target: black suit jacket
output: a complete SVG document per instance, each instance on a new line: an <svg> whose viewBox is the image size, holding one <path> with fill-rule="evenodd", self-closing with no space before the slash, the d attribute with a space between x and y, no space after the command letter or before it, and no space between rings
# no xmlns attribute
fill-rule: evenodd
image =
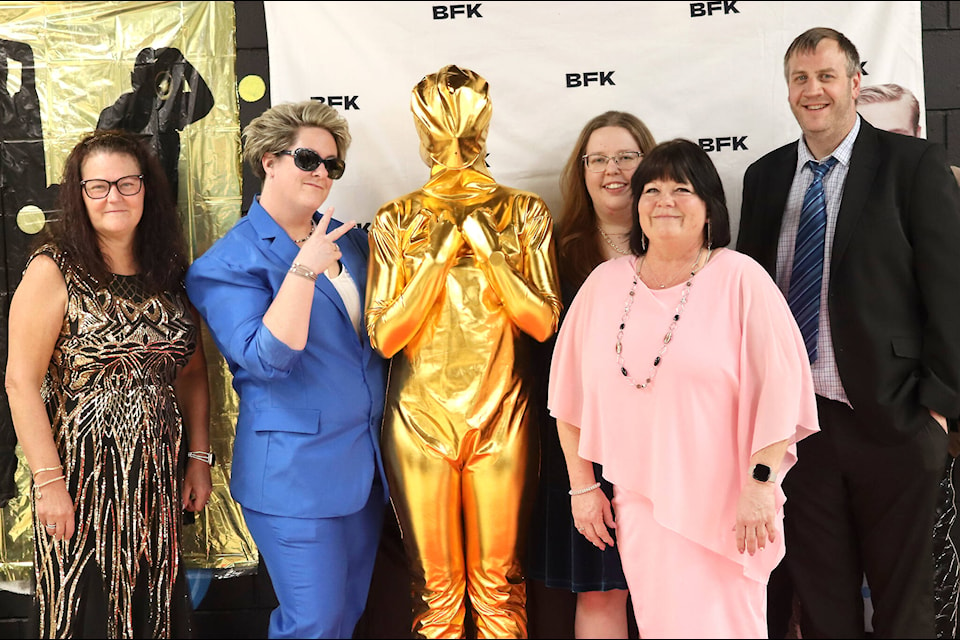
<svg viewBox="0 0 960 640"><path fill-rule="evenodd" d="M834 350L841 380L859 420L879 439L893 441L912 436L930 420L928 408L950 417L960 415L960 194L941 145L880 130L863 120L854 146L837 221L830 267L828 305ZM759 158L745 172L737 248L760 262L775 278L778 241L784 209L797 164L796 141Z"/></svg>

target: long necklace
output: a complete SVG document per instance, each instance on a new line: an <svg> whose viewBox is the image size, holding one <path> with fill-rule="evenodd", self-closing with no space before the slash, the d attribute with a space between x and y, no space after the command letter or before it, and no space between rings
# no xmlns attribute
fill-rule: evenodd
<svg viewBox="0 0 960 640"><path fill-rule="evenodd" d="M298 240L294 240L295 244L299 245L303 243L310 238L316 228L316 221L311 217L311 229L307 236L303 238Z"/></svg>
<svg viewBox="0 0 960 640"><path fill-rule="evenodd" d="M622 249L615 244L610 237L602 228L598 223L597 228L605 242L618 253L622 255L630 255L629 249L626 250Z"/></svg>
<svg viewBox="0 0 960 640"><path fill-rule="evenodd" d="M625 366L623 355L623 335L635 297L637 286L640 280L640 273L645 255L641 257L636 269L631 289L625 303L615 347L618 365L621 373L628 382L637 389L642 390L647 388L654 381L667 348L673 337L674 332L687 302L688 294L695 276L699 270L698 266L703 250L702 246L690 268L690 274L683 286L680 300L663 339L662 344L655 357L648 373L643 381L639 382L630 376ZM709 261L712 250L709 250L704 265Z"/></svg>

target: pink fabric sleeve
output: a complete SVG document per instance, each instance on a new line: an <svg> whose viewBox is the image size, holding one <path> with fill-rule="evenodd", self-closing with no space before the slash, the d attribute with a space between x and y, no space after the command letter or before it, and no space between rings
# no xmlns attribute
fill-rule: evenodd
<svg viewBox="0 0 960 640"><path fill-rule="evenodd" d="M787 439L790 443L779 473L781 479L796 461L796 442L819 430L816 403L810 367L803 340L794 318L781 291L762 267L751 260L745 264L741 281L741 309L743 338L741 344L741 382L739 392L739 443L745 458L774 443ZM746 482L748 469L743 467L741 480Z"/></svg>
<svg viewBox="0 0 960 640"><path fill-rule="evenodd" d="M558 333L551 362L548 392L548 406L550 413L554 418L571 424L579 428L582 422L583 392L584 386L581 376L584 368L581 356L582 337L581 333L586 322L583 317L590 306L584 299L590 296L590 278L587 279L568 308Z"/></svg>

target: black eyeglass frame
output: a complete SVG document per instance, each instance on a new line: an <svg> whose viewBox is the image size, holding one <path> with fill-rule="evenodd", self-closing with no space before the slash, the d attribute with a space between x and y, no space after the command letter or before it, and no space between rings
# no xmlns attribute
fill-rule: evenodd
<svg viewBox="0 0 960 640"><path fill-rule="evenodd" d="M287 155L292 156L296 167L301 170L307 172L313 172L323 163L328 175L333 181L339 179L343 174L345 170L345 162L341 159L337 157L322 158L319 153L312 149L300 147L293 150L284 150L280 151L275 155Z"/></svg>
<svg viewBox="0 0 960 640"><path fill-rule="evenodd" d="M111 189L116 188L120 195L130 197L140 193L144 185L143 174L131 174L112 181L97 178L84 180L80 181L80 185L84 193L91 199L103 199L109 196ZM120 188L119 183L130 178L138 178L138 186L135 192L129 193L124 193ZM88 189L88 183L107 183L107 191L101 196L92 195Z"/></svg>

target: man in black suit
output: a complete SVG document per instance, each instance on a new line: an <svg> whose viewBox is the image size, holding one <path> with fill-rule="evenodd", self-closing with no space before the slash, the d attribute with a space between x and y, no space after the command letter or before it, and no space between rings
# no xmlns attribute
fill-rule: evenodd
<svg viewBox="0 0 960 640"><path fill-rule="evenodd" d="M860 54L847 38L833 29L814 28L796 37L783 58L790 106L801 128L801 139L765 155L746 170L737 248L765 265L796 310L790 292L795 256L798 229L808 213L805 195L816 171L827 169L822 181L826 208L821 284L808 290L818 294L819 319L814 316L811 357L822 431L798 443L798 463L784 480L785 506L786 566L800 600L802 637L864 637L862 582L864 573L871 587L874 637L934 637L933 567L931 533L946 440L946 417L960 415L960 194L940 145L876 129L857 115L856 102L861 86ZM797 264L807 264L808 256L797 254Z"/></svg>

